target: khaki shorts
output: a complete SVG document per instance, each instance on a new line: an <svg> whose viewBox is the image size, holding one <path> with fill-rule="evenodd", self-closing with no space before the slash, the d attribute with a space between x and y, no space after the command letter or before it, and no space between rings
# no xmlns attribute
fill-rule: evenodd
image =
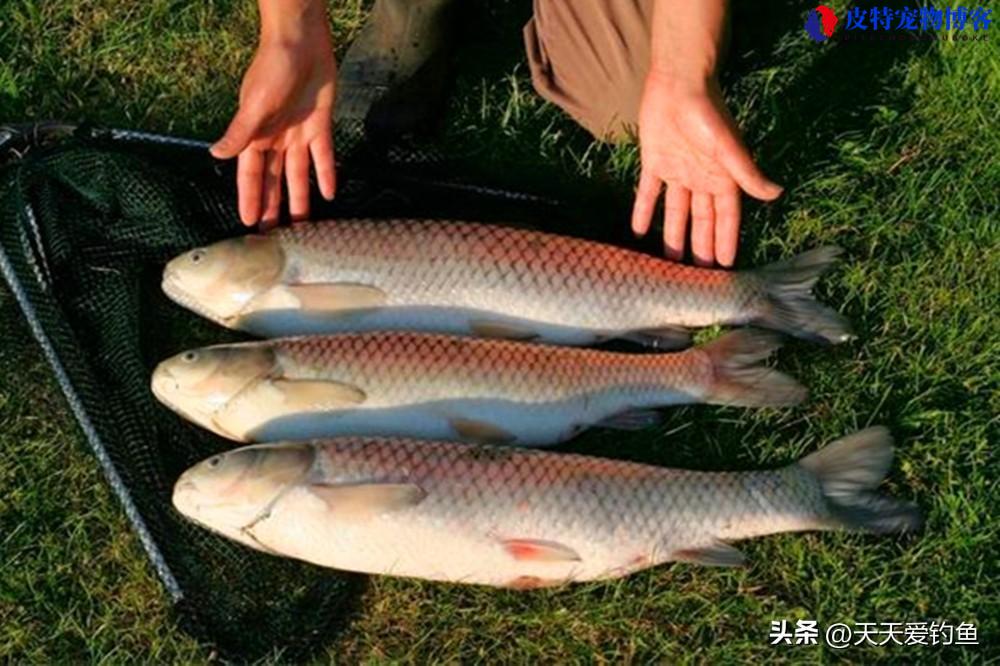
<svg viewBox="0 0 1000 666"><path fill-rule="evenodd" d="M534 0L534 15L524 28L524 40L534 88L544 98L560 107L598 139L619 140L635 134L642 88L649 69L653 0Z"/></svg>

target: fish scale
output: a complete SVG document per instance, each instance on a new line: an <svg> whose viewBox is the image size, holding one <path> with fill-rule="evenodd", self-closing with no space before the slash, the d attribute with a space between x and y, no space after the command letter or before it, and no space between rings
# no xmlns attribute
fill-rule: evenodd
<svg viewBox="0 0 1000 666"><path fill-rule="evenodd" d="M516 301L523 314L594 329L604 329L616 318L635 320L633 328L651 328L668 319L701 310L699 318L718 319L727 299L746 304L754 288L733 279L733 273L695 269L600 243L532 231L471 223L406 220L383 221L377 224L354 220L277 230L276 235L287 252L289 270L301 279L320 282L355 277L361 282L382 285L391 305L410 305L435 301L448 305L490 310L494 303L488 299L499 286L505 294L518 294ZM654 311L636 319L635 291L621 289L628 282L646 287ZM717 308L705 296L713 291L722 297ZM424 281L430 276L435 298L430 297ZM463 289L441 290L441 284L461 285ZM429 251L438 259L432 264L423 259Z"/></svg>
<svg viewBox="0 0 1000 666"><path fill-rule="evenodd" d="M677 560L733 566L744 558L729 542L786 531L845 529L884 532L905 531L919 526L920 515L912 505L874 494L891 462L891 444L886 429L877 427L848 436L793 464L774 470L750 472L705 472L659 468L637 463L539 451L388 438L343 438L306 444L287 443L251 446L222 454L187 471L175 486L174 503L182 513L213 530L254 547L340 569L522 588L615 577L664 562Z"/></svg>
<svg viewBox="0 0 1000 666"><path fill-rule="evenodd" d="M821 248L759 270L738 272L690 267L619 247L581 239L509 227L468 222L420 220L341 220L322 223L297 224L260 236L249 236L194 250L169 263L164 273L163 289L178 302L225 325L268 336L365 330L407 330L536 340L551 343L583 345L609 338L626 337L663 346L682 347L689 338L672 328L752 323L804 337L837 343L847 336L846 325L837 314L814 301L809 289L836 256L836 248Z"/></svg>
<svg viewBox="0 0 1000 666"><path fill-rule="evenodd" d="M639 355L590 350L552 348L499 340L481 340L455 337L386 332L380 333L292 339L261 344L275 348L285 376L297 378L333 376L344 382L368 388L379 403L414 399L431 400L455 397L455 384L461 381L464 397L492 396L505 393L528 403L562 399L568 396L615 387L631 392L658 390L667 385L685 388L703 386L712 376L711 363L701 351L668 355Z"/></svg>
<svg viewBox="0 0 1000 666"><path fill-rule="evenodd" d="M633 354L501 340L400 332L363 333L293 338L210 347L183 353L161 363L151 378L154 395L177 412L218 433L240 441L310 438L354 434L417 436L526 445L544 445L562 441L595 424L628 429L650 426L657 418L652 409L679 404L703 403L740 406L791 406L805 398L805 390L792 379L760 363L781 344L776 333L740 329L702 346L675 353Z"/></svg>

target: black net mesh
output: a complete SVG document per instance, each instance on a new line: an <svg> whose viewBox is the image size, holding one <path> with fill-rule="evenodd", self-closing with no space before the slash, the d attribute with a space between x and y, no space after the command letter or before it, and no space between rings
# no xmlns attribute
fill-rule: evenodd
<svg viewBox="0 0 1000 666"><path fill-rule="evenodd" d="M165 261L186 249L245 231L236 218L232 168L213 161L201 143L133 133L53 126L0 129L4 165L0 171L0 266L46 354L74 412L189 631L218 647L225 656L247 659L281 648L286 656L304 654L333 637L364 583L361 578L256 553L228 542L184 521L170 506L172 483L185 468L230 444L175 417L156 403L147 386L156 362L188 346L233 340L236 336L174 306L159 290L159 276ZM551 218L554 211L541 200L433 177L443 171L434 154L394 150L383 162L356 159L357 167L342 166L336 203L314 202L317 217L417 215L469 217Z"/></svg>

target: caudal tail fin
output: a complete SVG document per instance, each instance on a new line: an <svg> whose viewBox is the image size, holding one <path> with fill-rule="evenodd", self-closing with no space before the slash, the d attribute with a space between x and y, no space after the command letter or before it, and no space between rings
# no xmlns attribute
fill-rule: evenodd
<svg viewBox="0 0 1000 666"><path fill-rule="evenodd" d="M877 494L876 489L886 476L893 459L892 438L887 428L876 425L835 441L800 460L797 464L811 474L820 486L828 515L823 517L829 522L829 528L884 533L916 531L922 525L922 518L918 508L912 503Z"/></svg>
<svg viewBox="0 0 1000 666"><path fill-rule="evenodd" d="M853 338L849 324L839 313L817 301L811 290L821 274L831 266L842 251L833 245L808 251L791 258L753 270L751 274L763 283L766 299L762 312L750 323L783 332L796 337L826 343L839 343Z"/></svg>
<svg viewBox="0 0 1000 666"><path fill-rule="evenodd" d="M727 334L695 350L707 354L712 364L713 379L704 401L713 404L749 407L780 407L796 405L807 397L807 390L794 379L761 363L782 345L780 336L773 332L754 329L741 329Z"/></svg>

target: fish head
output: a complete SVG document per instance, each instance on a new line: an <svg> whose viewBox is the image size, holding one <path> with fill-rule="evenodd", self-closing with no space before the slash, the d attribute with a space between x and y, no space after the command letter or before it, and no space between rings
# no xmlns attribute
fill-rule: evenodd
<svg viewBox="0 0 1000 666"><path fill-rule="evenodd" d="M183 352L161 362L153 372L151 383L152 393L165 405L186 418L202 426L218 432L213 422L215 414L227 405L239 393L276 372L278 365L274 351L269 346L255 343L207 347Z"/></svg>
<svg viewBox="0 0 1000 666"><path fill-rule="evenodd" d="M162 290L174 301L222 325L235 327L248 304L256 298L279 284L285 267L285 254L277 237L264 235L247 235L191 250L170 261L163 271Z"/></svg>
<svg viewBox="0 0 1000 666"><path fill-rule="evenodd" d="M314 447L307 443L279 443L249 446L221 453L196 464L183 473L175 484L172 498L173 504L180 513L197 523L255 547L263 546L254 542L251 528L265 518L285 492L306 479L313 467L316 455Z"/></svg>

